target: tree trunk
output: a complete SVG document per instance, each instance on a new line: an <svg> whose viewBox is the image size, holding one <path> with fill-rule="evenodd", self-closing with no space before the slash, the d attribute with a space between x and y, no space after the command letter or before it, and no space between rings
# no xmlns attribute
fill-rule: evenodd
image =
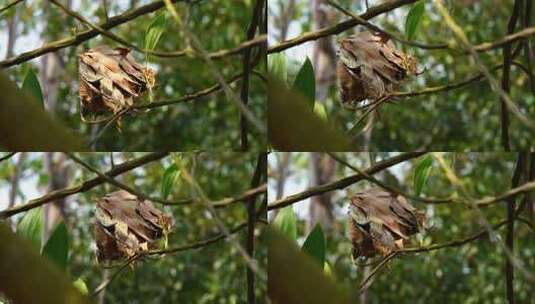
<svg viewBox="0 0 535 304"><path fill-rule="evenodd" d="M311 198L311 203L309 207L309 216L306 229L307 233L311 231L317 223L321 224L322 228L327 229L331 228L334 220L333 212L332 210L333 206L331 200L332 192L327 192L325 193ZM313 187L327 183L333 180L336 167L336 164L334 160L326 154L314 152L315 153L310 153L309 172L310 187Z"/></svg>
<svg viewBox="0 0 535 304"><path fill-rule="evenodd" d="M332 35L318 39L314 44L313 51L313 62L316 78L316 102L323 102L327 97L329 87L334 83L335 79L336 52L333 43ZM329 20L333 19L334 15L333 11L328 11L328 7L324 2L324 0L314 0L313 5L313 28L316 30L326 27L330 24Z"/></svg>

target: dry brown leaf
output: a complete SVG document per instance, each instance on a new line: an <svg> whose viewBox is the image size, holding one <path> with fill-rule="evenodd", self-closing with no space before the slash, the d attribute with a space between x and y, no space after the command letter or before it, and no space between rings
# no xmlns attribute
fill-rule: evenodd
<svg viewBox="0 0 535 304"><path fill-rule="evenodd" d="M404 247L403 241L423 229L425 221L425 216L423 212L416 209L402 196L377 188L372 188L363 192L357 193L351 200L349 208L349 233L353 247L353 257L373 257L378 253L385 256L393 251Z"/></svg>
<svg viewBox="0 0 535 304"><path fill-rule="evenodd" d="M383 35L376 35L367 31L363 31L341 40L338 51L338 56L337 73L339 82L340 98L343 105L354 106L359 106L359 103L367 99L371 102L383 99L396 90L402 82L406 80L408 76L417 75L415 58L400 51L395 49L394 44Z"/></svg>
<svg viewBox="0 0 535 304"><path fill-rule="evenodd" d="M172 219L170 216L155 208L150 201L140 199L133 195L125 191L121 190L109 194L97 201L97 206L95 216L95 230L97 246L98 250L97 255L99 262L117 260L128 258L140 252L157 247L156 241L163 236L168 234L173 228Z"/></svg>
<svg viewBox="0 0 535 304"><path fill-rule="evenodd" d="M107 46L99 46L79 55L79 93L81 101L81 116L83 121L94 122L92 119L86 119L87 114L96 117L111 113L112 115L130 107L134 104L134 100L142 94L145 90L152 88L155 84L155 74L152 69L144 67L135 61L129 49L121 48L112 49Z"/></svg>

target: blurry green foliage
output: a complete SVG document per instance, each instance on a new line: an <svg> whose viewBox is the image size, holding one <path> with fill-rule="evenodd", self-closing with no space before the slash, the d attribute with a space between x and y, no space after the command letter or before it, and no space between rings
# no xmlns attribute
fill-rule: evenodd
<svg viewBox="0 0 535 304"><path fill-rule="evenodd" d="M97 142L96 149L106 151L216 150L221 151L238 150L240 141L240 112L234 104L227 100L224 94L220 92L190 101L153 109L147 112L139 112L123 118L121 128L110 127ZM249 0L231 1L196 1L190 5L188 27L196 34L206 50L210 52L233 48L246 40L246 30L251 20L254 2ZM96 133L95 126L80 122L78 87L78 54L90 48L105 44L111 47L120 47L116 42L105 37L99 36L78 45L65 48L57 52L63 69L57 78L58 92L53 115L80 137L87 140ZM156 87L152 89L154 102L172 100L213 86L218 82L203 60L186 56L177 58L162 58L151 56L150 67L156 70ZM69 36L85 27L55 7L43 1L31 1L18 6L21 19L17 24L18 36L17 53L38 48L45 42L51 42ZM142 48L146 45L158 51L179 51L187 47L185 38L174 23L164 21L163 9L134 19L113 29L114 33ZM265 94L266 86L262 79L253 75L251 79L248 104L254 115L262 121L266 120ZM99 2L83 0L72 6L84 16L94 22L105 22L104 12ZM214 61L219 71L228 79L234 76L244 68L240 54ZM147 1L108 1L108 16L114 16L148 3ZM251 127L249 138L252 151L264 150L267 140ZM20 64L3 71L18 83L22 83L25 72ZM140 62L144 61L145 54L133 51L132 55ZM265 65L261 60L254 70L265 74ZM150 95L145 93L137 102L147 103ZM0 24L7 29L8 18L2 18ZM4 54L5 44L0 44L0 54ZM40 79L43 90L47 90L47 84ZM239 90L241 86L238 81L234 89ZM31 62L34 69L39 67Z"/></svg>
<svg viewBox="0 0 535 304"><path fill-rule="evenodd" d="M406 254L394 259L377 274L367 296L371 303L503 303L505 299L504 253L496 242L485 236L464 246L452 247L415 254ZM347 197L375 185L362 181L347 188L331 192L334 218L332 225L322 227L326 241L325 258L333 276L343 288L350 290L354 302L358 302L358 287L365 275L362 267L356 267L351 259L351 243L348 239ZM516 160L516 153L444 153L445 160L462 181L470 196L476 199L501 194L510 188L512 171ZM412 201L413 205L426 213L430 228L423 233L411 238L404 246L413 247L444 243L464 238L483 229L477 214L462 204L450 204L430 205ZM374 176L390 185L410 193L414 186L415 170L428 160L427 156L422 156L379 173ZM533 229L518 220L515 224L515 256L521 260L528 271L535 269L535 249L533 245ZM288 194L296 194L295 186L309 183L309 153L292 152L289 162L289 174L286 178L286 190ZM433 173L428 175L422 195L428 197L447 197L451 195L466 199L462 193L457 193L442 170L433 168ZM531 283L517 270L514 283L518 303L529 303L534 295ZM297 223L298 240L307 236L308 218L308 204L303 201L292 205L298 214ZM369 153L336 153L353 166L363 169L369 166ZM482 210L487 220L492 224L503 220L506 216L506 208L502 202ZM349 168L338 165L332 180L337 180L355 173ZM393 152L374 153L375 162L394 156ZM269 166L273 168L279 153L273 153L268 156ZM499 243L505 240L505 228L497 230ZM521 214L533 224L532 213L526 210ZM280 249L280 255L292 254L292 249ZM315 290L316 282L307 282L309 291ZM269 182L272 192L276 179L272 178ZM282 269L289 272L295 269Z"/></svg>
<svg viewBox="0 0 535 304"><path fill-rule="evenodd" d="M373 151L412 151L418 149L426 149L436 151L500 151L500 115L499 98L485 79L455 90L400 99L382 106L371 133L369 149ZM458 83L479 74L481 70L460 49L442 50L427 50L401 44L393 40L397 48L417 58L418 71L427 70L421 75L411 79L398 90L404 92L420 90L426 88ZM513 0L463 1L443 1L454 19L463 29L472 44L496 41L503 37L507 31L507 24L514 4ZM370 21L402 38L405 31L406 17L410 10L425 3L425 9L419 21L414 36L415 41L430 44L449 43L454 45L455 40L452 33L431 3L421 0L418 4L406 5L390 13L375 17ZM531 89L529 76L517 66L513 66L511 72L512 87L510 95L526 116L535 118L535 97ZM324 104L329 121L345 132L349 131L363 112L356 113L341 108L338 101L338 91L335 81L332 81ZM290 19L287 40L314 30L312 8L307 0L296 0L294 18ZM512 150L525 150L535 145L533 131L528 129L511 115L510 135ZM280 22L289 2L284 0L269 1L271 15L269 20L271 45L277 44L281 29ZM270 56L285 56L288 70L295 65L300 66L307 56L312 57L312 43L307 43ZM482 62L489 68L503 63L503 56L501 48L480 54ZM366 10L365 1L337 0L340 5L360 14ZM349 19L330 8L325 8L331 25ZM333 42L364 29L360 25L330 38ZM515 60L527 67L526 56L520 51ZM356 139L361 148L365 140L362 135ZM501 70L492 73L497 79L501 80ZM383 2L369 0L370 7ZM513 50L520 45L514 43ZM345 135L353 136L358 132Z"/></svg>
<svg viewBox="0 0 535 304"><path fill-rule="evenodd" d="M122 272L106 289L106 303L123 303L127 299L135 303L207 303L230 304L246 302L246 267L235 248L227 241L221 240L206 247L159 256L148 257ZM189 171L200 185L210 200L219 200L238 195L249 189L257 158L257 153L201 152L197 153L173 153L168 157L121 175L116 179L150 196L160 197L166 169L174 164L180 169ZM65 207L67 216L65 223L69 232L69 257L66 270L72 282L81 277L90 293L103 281L103 268L97 265L94 244L94 201L117 189L105 183L87 192L70 196ZM169 236L169 248L193 243L218 235L220 231L201 204L194 204L177 207L154 205L173 215L175 228ZM26 201L36 197L31 188L51 178L43 165L44 153L28 153L26 158L22 163L21 186L16 202ZM243 204L235 204L230 207L218 209L218 214L229 229L247 220L247 211ZM80 158L104 172L112 166L111 153L78 153ZM188 183L175 182L169 189L168 200L173 201L188 199L196 195ZM0 190L7 190L11 184L11 175L18 155L7 161L0 162ZM67 160L71 179L69 184L75 185L96 176ZM267 270L267 248L261 235L256 244L255 256L261 269ZM145 154L141 152L125 153L117 152L113 154L113 163L118 164ZM266 294L266 284L259 281L255 292L258 303L262 302ZM236 234L241 243L245 245L247 231L243 230ZM257 224L258 234L262 231L262 224ZM76 286L80 289L82 283L78 282ZM111 274L118 269L110 269ZM21 218L14 217L15 222Z"/></svg>

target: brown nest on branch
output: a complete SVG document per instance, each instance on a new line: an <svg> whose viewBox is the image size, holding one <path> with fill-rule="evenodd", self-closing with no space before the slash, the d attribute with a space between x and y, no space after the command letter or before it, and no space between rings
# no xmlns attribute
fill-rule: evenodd
<svg viewBox="0 0 535 304"><path fill-rule="evenodd" d="M367 31L363 31L339 41L337 72L340 94L340 100L343 106L352 110L366 107L363 100L368 100L370 104L379 104L389 99L389 95L411 76L422 74L417 71L415 58L396 49L391 40L383 34L374 34Z"/></svg>
<svg viewBox="0 0 535 304"><path fill-rule="evenodd" d="M113 116L124 110L131 108L139 96L148 89L150 90L155 84L155 73L152 69L140 65L132 56L129 49L123 48L111 48L107 46L99 46L79 55L79 92L81 103L81 117L82 121L90 123L96 123L108 120ZM91 115L91 118L85 118ZM108 116L103 119L102 116Z"/></svg>
<svg viewBox="0 0 535 304"><path fill-rule="evenodd" d="M363 192L357 193L351 200L349 207L349 233L353 248L352 254L353 258L364 257L373 257L378 253L383 256L385 256L396 250L404 247L404 242L409 239L409 236L417 233L425 228L426 222L424 212L418 210L409 203L403 196L386 191L379 188L372 188Z"/></svg>

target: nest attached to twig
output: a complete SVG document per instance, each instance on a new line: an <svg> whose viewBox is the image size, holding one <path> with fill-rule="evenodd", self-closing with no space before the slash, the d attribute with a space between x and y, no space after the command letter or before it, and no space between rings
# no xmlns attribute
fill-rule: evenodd
<svg viewBox="0 0 535 304"><path fill-rule="evenodd" d="M141 252L158 247L157 241L171 232L173 228L172 217L157 209L153 205L150 201L141 199L125 191L121 190L109 194L98 200L96 205L95 220L95 232L97 247L97 257L99 262L127 259Z"/></svg>
<svg viewBox="0 0 535 304"><path fill-rule="evenodd" d="M141 94L155 85L155 73L151 68L144 67L137 62L130 53L130 50L125 48L116 48L112 49L107 46L99 46L79 55L79 92L81 103L81 115L82 121L91 123L103 121L104 119L96 120L102 116L113 116L120 112L133 106L135 101ZM86 119L87 116L92 116L92 119Z"/></svg>
<svg viewBox="0 0 535 304"><path fill-rule="evenodd" d="M340 41L337 53L338 57L337 71L340 94L340 100L343 106L351 109L355 109L361 106L364 100L368 100L372 103L382 100L386 100L390 94L396 90L410 76L421 74L416 71L416 62L415 58L396 49L394 45L387 36L380 34L373 34L367 30L348 37Z"/></svg>
<svg viewBox="0 0 535 304"><path fill-rule="evenodd" d="M378 253L384 257L393 251L404 247L404 241L408 239L410 235L416 234L423 229L426 221L424 212L418 210L409 203L403 196L388 192L379 188L372 188L363 192L357 193L351 200L349 207L349 232L353 247L352 255L355 259L359 257L373 257Z"/></svg>

